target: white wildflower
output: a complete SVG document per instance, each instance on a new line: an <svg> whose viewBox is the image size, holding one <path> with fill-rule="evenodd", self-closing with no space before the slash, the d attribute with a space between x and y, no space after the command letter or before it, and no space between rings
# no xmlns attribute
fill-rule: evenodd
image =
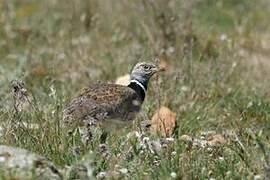
<svg viewBox="0 0 270 180"><path fill-rule="evenodd" d="M144 137L142 141L145 143L146 143L150 140L149 137Z"/></svg>
<svg viewBox="0 0 270 180"><path fill-rule="evenodd" d="M141 136L141 135L138 131L134 131L127 134L127 139L129 139L134 136L139 139Z"/></svg>
<svg viewBox="0 0 270 180"><path fill-rule="evenodd" d="M36 123L34 123L22 122L22 125L30 129L39 129L39 125Z"/></svg>
<svg viewBox="0 0 270 180"><path fill-rule="evenodd" d="M147 148L145 147L147 147L145 143L141 142L140 144L139 142L139 148L143 150Z"/></svg>
<svg viewBox="0 0 270 180"><path fill-rule="evenodd" d="M6 157L2 156L0 156L0 162L5 162L6 161Z"/></svg>
<svg viewBox="0 0 270 180"><path fill-rule="evenodd" d="M203 167L201 171L204 172L207 170L206 167Z"/></svg>
<svg viewBox="0 0 270 180"><path fill-rule="evenodd" d="M127 174L128 173L128 169L126 168L123 168L119 169L119 172L123 174Z"/></svg>
<svg viewBox="0 0 270 180"><path fill-rule="evenodd" d="M174 172L171 172L170 176L173 178L176 178L177 176L178 175Z"/></svg>
<svg viewBox="0 0 270 180"><path fill-rule="evenodd" d="M58 59L60 60L64 60L66 57L65 53L59 53L57 56Z"/></svg>
<svg viewBox="0 0 270 180"><path fill-rule="evenodd" d="M185 92L189 91L189 87L185 86L182 86L181 89L181 91Z"/></svg>
<svg viewBox="0 0 270 180"><path fill-rule="evenodd" d="M221 161L224 161L224 157L219 157L220 162Z"/></svg>
<svg viewBox="0 0 270 180"><path fill-rule="evenodd" d="M0 137L3 136L4 132L4 128L0 126Z"/></svg>
<svg viewBox="0 0 270 180"><path fill-rule="evenodd" d="M174 138L172 137L170 137L165 139L167 140L165 141L172 142L174 141Z"/></svg>
<svg viewBox="0 0 270 180"><path fill-rule="evenodd" d="M265 179L260 175L255 175L254 178L254 180L260 180Z"/></svg>
<svg viewBox="0 0 270 180"><path fill-rule="evenodd" d="M228 40L228 38L227 34L223 33L224 34L221 34L220 39L222 42L223 40L223 42Z"/></svg>
<svg viewBox="0 0 270 180"><path fill-rule="evenodd" d="M105 172L101 172L97 174L96 178L98 179L102 179L106 177L107 175L107 173Z"/></svg>
<svg viewBox="0 0 270 180"><path fill-rule="evenodd" d="M167 50L168 54L171 54L175 52L175 48L172 46L170 46Z"/></svg>
<svg viewBox="0 0 270 180"><path fill-rule="evenodd" d="M249 108L253 106L253 102L251 101L250 101L247 106L247 108Z"/></svg>
<svg viewBox="0 0 270 180"><path fill-rule="evenodd" d="M86 18L86 13L82 13L84 14L81 14L80 19L81 22L84 22Z"/></svg>
<svg viewBox="0 0 270 180"><path fill-rule="evenodd" d="M56 96L56 91L53 85L51 86L50 87L50 91L51 91L49 95L51 97L55 98Z"/></svg>
<svg viewBox="0 0 270 180"><path fill-rule="evenodd" d="M226 176L231 176L232 172L231 171L227 171L226 174Z"/></svg>
<svg viewBox="0 0 270 180"><path fill-rule="evenodd" d="M138 131L134 131L135 136L138 138L142 137L141 136L141 135Z"/></svg>

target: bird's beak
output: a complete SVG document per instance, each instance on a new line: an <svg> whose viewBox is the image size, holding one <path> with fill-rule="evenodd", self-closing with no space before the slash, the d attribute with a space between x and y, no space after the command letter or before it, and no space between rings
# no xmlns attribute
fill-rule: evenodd
<svg viewBox="0 0 270 180"><path fill-rule="evenodd" d="M155 73L162 71L157 65L156 67L155 67L152 69L154 74Z"/></svg>
<svg viewBox="0 0 270 180"><path fill-rule="evenodd" d="M152 72L151 75L153 75L163 70L161 69L157 66L156 66L152 68Z"/></svg>

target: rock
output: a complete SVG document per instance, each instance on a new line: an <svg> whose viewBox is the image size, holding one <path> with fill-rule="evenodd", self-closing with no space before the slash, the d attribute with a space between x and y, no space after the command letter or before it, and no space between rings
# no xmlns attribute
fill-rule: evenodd
<svg viewBox="0 0 270 180"><path fill-rule="evenodd" d="M72 180L76 179L85 180L91 179L90 178L88 174L89 174L87 167L81 164L76 165L72 166L69 173L68 174L68 179L71 180L72 178Z"/></svg>
<svg viewBox="0 0 270 180"><path fill-rule="evenodd" d="M217 134L213 135L209 137L208 138L207 140L209 145L212 146L217 146L224 145L228 144L228 139L225 138L224 135L220 134Z"/></svg>
<svg viewBox="0 0 270 180"><path fill-rule="evenodd" d="M151 131L153 134L157 134L163 136L163 137L167 137L172 135L176 125L176 114L173 112L168 108L163 106L156 112L152 118L151 123Z"/></svg>
<svg viewBox="0 0 270 180"><path fill-rule="evenodd" d="M229 144L230 142L230 141L229 137L226 137L226 134L217 134L213 131L207 131L201 133L202 136L198 138L193 137L188 135L183 135L179 138L183 141L189 145L194 147L203 148L210 148L217 147Z"/></svg>
<svg viewBox="0 0 270 180"><path fill-rule="evenodd" d="M183 135L180 137L180 141L181 140L187 143L192 143L193 142L193 138L191 136L187 135Z"/></svg>
<svg viewBox="0 0 270 180"><path fill-rule="evenodd" d="M3 172L5 176L9 179L11 178L20 179L23 177L25 179L53 179L51 180L58 179L63 179L63 177L59 170L53 165L53 163L48 160L44 157L28 151L24 149L0 145L0 165L1 173Z"/></svg>

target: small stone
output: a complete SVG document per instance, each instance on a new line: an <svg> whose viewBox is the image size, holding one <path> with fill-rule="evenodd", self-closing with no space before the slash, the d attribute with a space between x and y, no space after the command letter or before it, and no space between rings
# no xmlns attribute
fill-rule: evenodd
<svg viewBox="0 0 270 180"><path fill-rule="evenodd" d="M154 134L158 134L164 137L167 137L172 135L175 127L176 125L176 114L173 112L168 108L163 106L157 111L156 112L152 118L151 123L151 132Z"/></svg>
<svg viewBox="0 0 270 180"><path fill-rule="evenodd" d="M182 135L180 138L180 140L187 142L193 142L193 138L191 136L187 135Z"/></svg>
<svg viewBox="0 0 270 180"><path fill-rule="evenodd" d="M162 148L162 146L160 142L158 141L152 141L151 143L152 149L156 152L160 152Z"/></svg>
<svg viewBox="0 0 270 180"><path fill-rule="evenodd" d="M16 177L23 177L23 179L32 179L33 173L34 171L35 175L35 178L40 179L63 179L63 175L56 167L53 163L48 160L44 157L26 150L24 149L12 147L8 146L0 145L0 164L1 174L4 173L10 174L11 170L13 174L16 174Z"/></svg>
<svg viewBox="0 0 270 180"><path fill-rule="evenodd" d="M84 180L89 179L88 173L88 169L83 165L79 164L74 166L73 166L70 171L69 175L69 179L80 179Z"/></svg>
<svg viewBox="0 0 270 180"><path fill-rule="evenodd" d="M222 135L220 134L217 134L213 135L207 138L208 144L211 146L218 146L228 144L228 140Z"/></svg>

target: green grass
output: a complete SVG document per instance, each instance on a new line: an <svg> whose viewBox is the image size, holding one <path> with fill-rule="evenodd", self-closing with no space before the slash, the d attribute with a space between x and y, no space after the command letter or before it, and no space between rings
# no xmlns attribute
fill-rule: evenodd
<svg viewBox="0 0 270 180"><path fill-rule="evenodd" d="M270 42L267 36L270 25L268 21L269 2L265 0L255 1L211 0L198 2L172 1L165 3L161 0L156 2L123 0L119 1L45 1L16 0L0 2L0 123L5 132L0 138L1 144L24 148L47 157L60 168L85 161L91 164L94 175L104 171L110 173L126 167L129 173L115 177L121 179L172 179L171 173L175 172L178 179L250 179L257 175L266 178L265 166L269 165L270 142L270 104L269 91L270 85L267 60L258 65L252 56L260 57L262 48L261 42ZM111 133L108 139L109 155L105 157L100 153L98 136L94 138L92 146L83 147L79 135L75 135L72 139L68 139L59 125L65 103L82 88L99 80L112 82L119 76L129 73L131 67L140 60L149 59L161 55L165 50L170 70L152 79L146 101L137 121L151 117L160 105L165 105L177 113L177 126L173 136L175 140L165 148L154 154L148 148L142 149L140 140L133 136L127 141L127 133L140 130L138 122L118 133ZM179 138L184 134L199 136L200 132L213 130L219 133L227 131L234 132L238 140L218 148L210 153L205 149L191 149ZM14 79L20 79L24 81L29 92L32 105L15 114L9 82ZM19 121L38 124L39 128L35 131L23 126L18 128L13 123ZM147 132L142 133L151 140L162 139ZM74 147L82 147L82 153L76 157L73 152ZM220 40L222 34L228 36L224 41Z"/></svg>

